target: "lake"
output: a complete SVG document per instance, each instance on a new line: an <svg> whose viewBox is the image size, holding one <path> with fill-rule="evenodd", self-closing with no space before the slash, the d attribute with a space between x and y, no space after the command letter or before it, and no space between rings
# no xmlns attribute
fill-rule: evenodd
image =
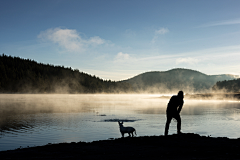
<svg viewBox="0 0 240 160"><path fill-rule="evenodd" d="M163 135L165 126L166 118L165 111L169 99L158 98L162 95L138 94L140 95L116 94L114 95L108 94L18 94L0 94L0 151L15 149L21 147L27 147L43 145L50 143L75 142L84 141L88 142L98 140L102 140L112 138L120 138L121 136L117 120L124 120L124 126L131 126L135 128L137 132L137 136L154 135ZM240 138L240 102L236 101L210 100L212 101L196 100L190 100L186 99L181 113L182 123L182 131L186 133L195 133L208 136L217 137ZM176 122L172 120L170 125L169 134L176 134Z"/></svg>

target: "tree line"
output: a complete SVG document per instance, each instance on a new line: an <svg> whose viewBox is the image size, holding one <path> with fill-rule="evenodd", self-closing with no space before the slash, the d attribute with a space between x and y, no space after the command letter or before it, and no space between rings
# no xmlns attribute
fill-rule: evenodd
<svg viewBox="0 0 240 160"><path fill-rule="evenodd" d="M220 81L215 84L212 88L213 91L218 92L240 92L240 78L232 80L225 81L227 80L223 81Z"/></svg>
<svg viewBox="0 0 240 160"><path fill-rule="evenodd" d="M117 82L109 80L103 80L96 76L81 72L77 69L73 69L70 67L59 66L55 66L50 64L37 63L36 61L29 59L25 59L18 57L14 57L3 54L0 57L0 93L110 93L131 92L131 86L129 83L120 81Z"/></svg>
<svg viewBox="0 0 240 160"><path fill-rule="evenodd" d="M195 71L183 69L176 69L165 72L159 72L145 73L124 81L118 81L104 80L96 76L81 72L77 69L72 69L71 67L57 66L49 64L37 63L36 61L29 59L25 59L18 57L14 57L3 54L0 57L0 93L133 93L131 92L139 93L143 91L147 91L150 93L163 91L164 87L167 89L178 89L182 86L188 87L189 86L195 89L201 88L205 89L207 85L210 87L217 81L213 82L215 78L214 76L210 77L201 73ZM219 81L212 87L212 91L235 92L240 92L240 79L233 80L229 80ZM151 87L156 89L152 91L148 89ZM230 78L223 75L222 78ZM206 80L206 76L210 78L210 80ZM163 83L167 80L168 83ZM206 82L203 85L202 81ZM156 85L160 85L160 88ZM222 76L215 76L218 77Z"/></svg>

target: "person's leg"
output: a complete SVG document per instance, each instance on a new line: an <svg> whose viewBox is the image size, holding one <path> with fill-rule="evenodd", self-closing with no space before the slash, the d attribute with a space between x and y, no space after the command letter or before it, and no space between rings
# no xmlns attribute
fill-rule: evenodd
<svg viewBox="0 0 240 160"><path fill-rule="evenodd" d="M181 118L179 114L178 114L174 117L177 121L177 132L180 133L181 133Z"/></svg>
<svg viewBox="0 0 240 160"><path fill-rule="evenodd" d="M168 114L167 115L167 119L165 127L165 136L169 135L168 134L169 126L172 119L172 116Z"/></svg>

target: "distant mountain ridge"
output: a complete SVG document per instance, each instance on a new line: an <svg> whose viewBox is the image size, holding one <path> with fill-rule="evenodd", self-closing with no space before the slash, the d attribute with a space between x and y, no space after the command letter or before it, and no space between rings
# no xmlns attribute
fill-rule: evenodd
<svg viewBox="0 0 240 160"><path fill-rule="evenodd" d="M231 80L235 78L237 76L229 74L213 75L207 75L198 71L193 71L195 70L176 68L178 69L174 69L167 71L160 72L156 71L143 73L136 76L132 78L125 80L124 82L130 83L134 91L139 92L147 92L154 93L158 92L163 93L170 93L168 92L174 93L180 90L182 90L186 92L207 92L211 91L211 89L216 82L226 80Z"/></svg>
<svg viewBox="0 0 240 160"><path fill-rule="evenodd" d="M143 73L129 79L121 81L114 81L106 80L87 74L76 69L66 68L63 66L54 66L54 65L38 63L32 60L9 56L2 54L4 55L0 55L0 93L175 93L180 90L193 93L200 92L209 92L216 83L216 82L235 79L235 75L226 74L218 75L207 75L198 71L187 69L182 69L180 68L167 71L156 71Z"/></svg>

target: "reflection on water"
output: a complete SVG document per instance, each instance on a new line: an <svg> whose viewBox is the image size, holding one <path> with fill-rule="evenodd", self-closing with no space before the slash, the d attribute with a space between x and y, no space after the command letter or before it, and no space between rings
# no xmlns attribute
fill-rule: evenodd
<svg viewBox="0 0 240 160"><path fill-rule="evenodd" d="M121 137L117 120L126 120L124 125L136 128L138 136L151 135L162 135L163 133L166 119L165 114L166 106L169 99L163 99L157 98L161 95L70 95L29 95L23 94L21 95L0 95L0 150L5 150L37 145L43 145L49 143L54 143L78 141L90 141L104 139ZM206 135L236 138L240 137L240 102L236 101L212 101L186 100L181 113L182 117L182 126L183 132L191 132ZM171 122L169 134L176 133L176 122Z"/></svg>

